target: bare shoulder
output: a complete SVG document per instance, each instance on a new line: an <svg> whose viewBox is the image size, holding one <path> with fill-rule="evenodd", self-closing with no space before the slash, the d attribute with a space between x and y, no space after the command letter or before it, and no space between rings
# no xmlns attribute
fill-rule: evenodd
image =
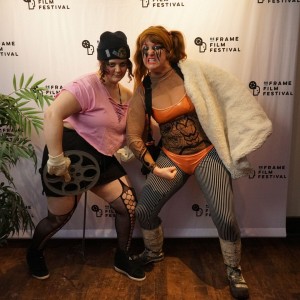
<svg viewBox="0 0 300 300"><path fill-rule="evenodd" d="M133 94L131 90L128 88L122 85L123 86L120 86L121 91L122 95L122 99L124 102L124 103L128 102L131 98Z"/></svg>

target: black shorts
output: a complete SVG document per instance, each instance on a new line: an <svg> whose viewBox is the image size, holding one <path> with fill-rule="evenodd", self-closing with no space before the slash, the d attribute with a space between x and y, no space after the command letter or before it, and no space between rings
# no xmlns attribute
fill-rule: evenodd
<svg viewBox="0 0 300 300"><path fill-rule="evenodd" d="M116 156L108 156L104 155L99 152L82 138L75 130L69 129L64 127L63 134L63 139L62 143L64 152L70 150L80 150L88 153L94 157L98 163L100 171L100 176L97 183L94 185L100 185L108 183L113 181L127 174L124 169L115 157ZM57 197L62 197L49 189L46 185L44 181L43 175L43 171L47 164L48 158L48 149L45 145L40 171L43 188L43 192L48 196Z"/></svg>

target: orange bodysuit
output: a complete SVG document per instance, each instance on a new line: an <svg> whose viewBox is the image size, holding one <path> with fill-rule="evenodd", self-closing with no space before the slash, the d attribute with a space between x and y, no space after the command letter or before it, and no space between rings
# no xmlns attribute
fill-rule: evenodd
<svg viewBox="0 0 300 300"><path fill-rule="evenodd" d="M163 109L152 108L153 117L159 125L160 124L165 123L174 119L182 115L190 113L195 111L194 105L193 104L187 95L183 95L185 96L177 103L176 104Z"/></svg>
<svg viewBox="0 0 300 300"><path fill-rule="evenodd" d="M164 147L161 148L167 156L181 169L186 173L191 175L194 173L195 169L207 154L213 147L203 130L196 114L195 109L193 104L187 95L183 95L185 96L176 104L164 109L153 108L153 117L160 126L163 143Z"/></svg>

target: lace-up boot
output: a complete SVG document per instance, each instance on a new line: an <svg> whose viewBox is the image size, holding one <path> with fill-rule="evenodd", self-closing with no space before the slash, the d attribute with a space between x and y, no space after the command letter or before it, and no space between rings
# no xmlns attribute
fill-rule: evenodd
<svg viewBox="0 0 300 300"><path fill-rule="evenodd" d="M230 287L230 291L232 295L235 299L247 299L249 298L249 294L248 287L245 280L244 279L241 271L241 267L233 268L229 266L227 266L227 275L229 282Z"/></svg>
<svg viewBox="0 0 300 300"><path fill-rule="evenodd" d="M233 242L219 238L224 262L227 267L227 275L229 282L230 287L230 291L232 295L235 299L248 299L249 295L248 287L242 275L241 270L240 264L241 256L241 240L239 239Z"/></svg>
<svg viewBox="0 0 300 300"><path fill-rule="evenodd" d="M163 244L163 231L161 226L160 226L155 229L151 230L142 229L143 238L145 247L144 251L141 253L131 257L135 260L138 260L142 265L146 265L153 262L158 262L163 260L164 258L164 254L162 250Z"/></svg>
<svg viewBox="0 0 300 300"><path fill-rule="evenodd" d="M164 258L164 254L162 251L158 252L154 252L146 248L145 248L143 252L137 255L135 255L131 258L134 260L138 260L142 265L146 265L150 263L162 261Z"/></svg>

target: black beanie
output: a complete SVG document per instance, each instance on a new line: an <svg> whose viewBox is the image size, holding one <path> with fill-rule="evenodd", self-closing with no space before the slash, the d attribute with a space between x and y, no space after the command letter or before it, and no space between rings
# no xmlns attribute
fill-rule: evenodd
<svg viewBox="0 0 300 300"><path fill-rule="evenodd" d="M127 43L127 39L126 35L122 32L118 31L114 33L107 31L100 35L100 39L97 50L97 58L98 60L121 59L126 59L130 57L130 51L129 47Z"/></svg>

